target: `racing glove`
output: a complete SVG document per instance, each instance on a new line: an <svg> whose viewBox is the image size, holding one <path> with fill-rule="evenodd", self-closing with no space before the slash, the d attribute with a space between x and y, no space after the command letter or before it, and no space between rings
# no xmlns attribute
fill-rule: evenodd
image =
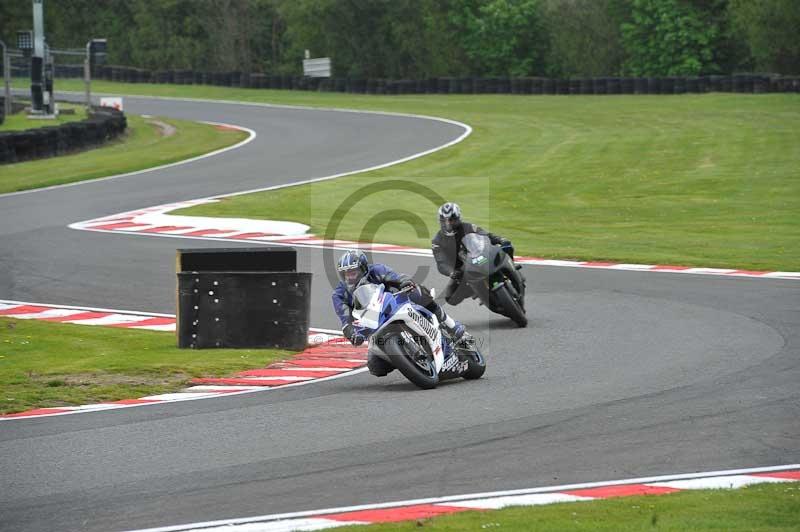
<svg viewBox="0 0 800 532"><path fill-rule="evenodd" d="M409 288L414 288L416 287L416 283L411 279L407 279L402 281L399 283L399 289L403 290Z"/></svg>
<svg viewBox="0 0 800 532"><path fill-rule="evenodd" d="M350 341L353 346L359 346L364 343L365 337L356 331L354 327L350 322L343 329L343 335Z"/></svg>

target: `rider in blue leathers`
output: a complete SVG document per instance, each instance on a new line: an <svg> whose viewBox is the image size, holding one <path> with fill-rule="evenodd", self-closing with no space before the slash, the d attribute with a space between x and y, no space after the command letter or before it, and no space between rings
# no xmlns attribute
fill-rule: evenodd
<svg viewBox="0 0 800 532"><path fill-rule="evenodd" d="M337 271L340 281L334 290L332 297L333 307L341 322L343 334L354 345L360 345L365 341L365 337L358 333L353 326L352 310L354 305L353 292L362 280L376 284L383 284L389 290L396 290L413 287L409 294L409 300L424 307L435 315L444 329L455 342L463 341L468 335L464 326L451 318L433 298L429 290L422 285L418 285L407 275L398 273L383 264L370 264L365 253L357 250L349 250L342 255L337 263ZM380 359L370 360L368 365L371 373L381 376L389 372L391 367L382 367Z"/></svg>

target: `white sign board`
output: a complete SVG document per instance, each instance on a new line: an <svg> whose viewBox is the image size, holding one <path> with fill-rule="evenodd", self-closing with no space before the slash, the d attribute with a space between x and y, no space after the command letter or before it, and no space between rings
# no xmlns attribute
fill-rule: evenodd
<svg viewBox="0 0 800 532"><path fill-rule="evenodd" d="M307 59L303 60L303 70L305 76L314 77L331 77L331 62L330 58L317 58L315 59Z"/></svg>
<svg viewBox="0 0 800 532"><path fill-rule="evenodd" d="M109 107L114 108L120 111L123 111L123 97L102 97L100 101L100 107Z"/></svg>

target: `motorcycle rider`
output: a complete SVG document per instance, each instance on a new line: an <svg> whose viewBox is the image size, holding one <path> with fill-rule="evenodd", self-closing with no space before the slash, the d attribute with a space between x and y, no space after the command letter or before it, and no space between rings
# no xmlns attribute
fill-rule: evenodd
<svg viewBox="0 0 800 532"><path fill-rule="evenodd" d="M445 290L445 300L448 304L457 305L474 292L466 283L461 283L464 265L461 259L461 253L464 249L462 239L466 234L477 233L488 237L493 245L500 245L513 261L514 249L509 239L491 233L476 225L462 220L461 210L457 203L446 202L438 210L440 229L432 240L432 247L433 255L440 273L451 278Z"/></svg>
<svg viewBox="0 0 800 532"><path fill-rule="evenodd" d="M376 263L370 264L365 253L358 250L348 250L342 255L337 263L337 271L340 281L333 291L332 300L335 311L341 322L343 335L355 346L360 345L367 339L354 329L352 313L354 305L353 293L363 279L375 284L383 284L388 289L398 290L408 288L413 288L409 293L409 300L424 307L435 315L442 327L454 342L463 342L472 339L462 324L446 314L442 308L433 298L429 290L421 285L417 285L409 276L396 272L386 265ZM369 359L368 364L371 373L380 376L386 375L392 368L379 359Z"/></svg>

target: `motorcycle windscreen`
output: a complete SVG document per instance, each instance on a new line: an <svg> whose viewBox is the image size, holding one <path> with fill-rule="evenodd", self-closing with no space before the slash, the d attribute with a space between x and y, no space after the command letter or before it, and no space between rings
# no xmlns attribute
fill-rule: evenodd
<svg viewBox="0 0 800 532"><path fill-rule="evenodd" d="M356 289L353 295L354 301L354 306L353 315L358 321L360 326L375 329L379 328L379 321L382 308L382 303L384 291L383 285L369 284L363 284Z"/></svg>
<svg viewBox="0 0 800 532"><path fill-rule="evenodd" d="M486 251L487 247L491 245L489 238L485 236L475 233L471 233L464 236L462 242L467 251L471 264L480 264L481 260L485 261L488 254Z"/></svg>

